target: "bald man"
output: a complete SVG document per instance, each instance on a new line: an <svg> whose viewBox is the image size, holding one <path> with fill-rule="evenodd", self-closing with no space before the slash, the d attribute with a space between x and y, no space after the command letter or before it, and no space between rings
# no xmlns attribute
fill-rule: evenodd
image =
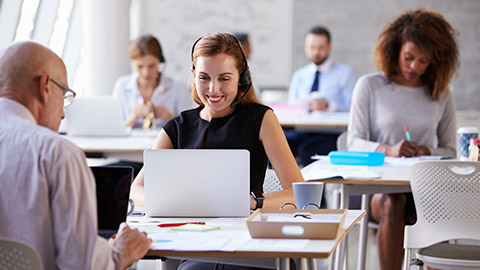
<svg viewBox="0 0 480 270"><path fill-rule="evenodd" d="M67 78L66 69L61 59L50 50L33 42L18 42L7 48L0 57L0 237L12 238L31 245L39 252L43 262L44 269L124 269L140 258L144 256L150 247L151 241L145 234L122 223L115 239L105 240L97 235L96 197L94 177L86 163L84 154L80 149L57 134L60 123L64 116L63 107L73 100L74 92L67 87Z"/></svg>

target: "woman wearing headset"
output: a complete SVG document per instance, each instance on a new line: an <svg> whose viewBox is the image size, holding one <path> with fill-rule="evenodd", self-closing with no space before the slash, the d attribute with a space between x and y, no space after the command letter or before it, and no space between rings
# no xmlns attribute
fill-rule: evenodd
<svg viewBox="0 0 480 270"><path fill-rule="evenodd" d="M250 186L252 194L250 201L250 209L265 208L273 208L278 209L284 202L293 202L292 182L303 181L302 175L292 154L280 125L272 110L258 101L252 88L248 65L246 58L237 39L229 33L214 33L201 37L193 46L192 51L193 99L200 106L195 109L185 111L168 122L159 133L154 146L155 149L247 149L250 153ZM271 163L282 185L284 190L263 195L262 188L268 161ZM223 269L253 269L228 265L218 265L214 263L204 263L192 261L183 261L179 269L214 269L219 266ZM142 170L132 185L131 196L137 205L144 205L144 178ZM212 164L212 170L215 170L215 164Z"/></svg>
<svg viewBox="0 0 480 270"><path fill-rule="evenodd" d="M179 81L160 72L158 66L166 64L159 41L154 37L150 35L143 35L134 40L130 47L130 59L135 73L121 77L116 81L113 92L114 96L118 97L121 103L126 126L131 128L144 126L145 127L161 127L166 122L186 109L193 108L194 106L191 100L191 95L186 86Z"/></svg>
<svg viewBox="0 0 480 270"><path fill-rule="evenodd" d="M289 148L278 120L270 108L261 104L256 97L251 85L250 76L246 59L236 38L228 33L214 33L202 37L195 43L192 51L193 99L200 107L185 111L168 122L160 132L154 145L154 149L247 149L250 153L250 166L251 192L261 193L268 161L271 163L284 189L282 191L266 194L262 201L251 196L251 209L262 208L279 208L283 203L294 201L291 183L304 180ZM132 185L131 196L138 205L144 205L144 179L142 170Z"/></svg>

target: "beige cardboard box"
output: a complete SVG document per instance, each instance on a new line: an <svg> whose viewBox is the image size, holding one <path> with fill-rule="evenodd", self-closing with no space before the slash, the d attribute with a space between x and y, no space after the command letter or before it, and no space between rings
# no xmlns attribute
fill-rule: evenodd
<svg viewBox="0 0 480 270"><path fill-rule="evenodd" d="M268 209L270 210L257 209L246 221L251 238L282 238L305 239L335 239L342 228L343 223L345 219L346 213L345 209L336 210L326 209L304 210L296 209L280 210Z"/></svg>

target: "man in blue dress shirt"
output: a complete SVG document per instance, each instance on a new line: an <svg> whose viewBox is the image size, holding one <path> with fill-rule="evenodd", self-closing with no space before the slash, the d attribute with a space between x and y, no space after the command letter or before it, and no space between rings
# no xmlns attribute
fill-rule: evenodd
<svg viewBox="0 0 480 270"><path fill-rule="evenodd" d="M344 64L333 62L329 56L331 49L331 41L329 32L325 27L317 26L311 29L305 36L305 52L307 57L311 62L305 66L296 70L292 78L289 91L288 102L292 104L300 105L310 112L321 111L327 111L331 112L340 111L349 111L353 89L356 81L356 77L352 68ZM336 149L336 139L339 135L339 131L318 133L316 132L304 132L289 130L285 132L292 151L300 161L302 165L308 165L311 161L310 156L317 154L327 154L331 151Z"/></svg>

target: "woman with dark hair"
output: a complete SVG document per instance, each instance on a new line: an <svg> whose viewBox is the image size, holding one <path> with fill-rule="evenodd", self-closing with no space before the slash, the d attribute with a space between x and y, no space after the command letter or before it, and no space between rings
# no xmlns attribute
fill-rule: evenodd
<svg viewBox="0 0 480 270"><path fill-rule="evenodd" d="M454 99L448 88L449 81L456 72L459 65L458 58L459 53L455 39L455 31L441 14L421 9L406 12L386 27L378 38L374 50L374 56L379 72L362 76L357 82L354 90L348 129L348 149L358 151L377 151L393 157L431 155L455 157L455 132L456 128ZM402 264L404 225L415 223L416 217L412 194L374 194L371 204L373 218L379 222L377 241L381 269L400 269ZM412 138L406 138L405 129L407 125Z"/></svg>
<svg viewBox="0 0 480 270"><path fill-rule="evenodd" d="M130 46L130 59L135 73L121 77L116 82L114 87L113 94L120 99L125 125L132 128L141 126L148 127L163 126L164 123L180 113L181 111L194 107L192 102L190 93L185 85L178 80L168 76L159 71L160 64L165 64L165 59L159 41L151 35L143 35L134 40Z"/></svg>

